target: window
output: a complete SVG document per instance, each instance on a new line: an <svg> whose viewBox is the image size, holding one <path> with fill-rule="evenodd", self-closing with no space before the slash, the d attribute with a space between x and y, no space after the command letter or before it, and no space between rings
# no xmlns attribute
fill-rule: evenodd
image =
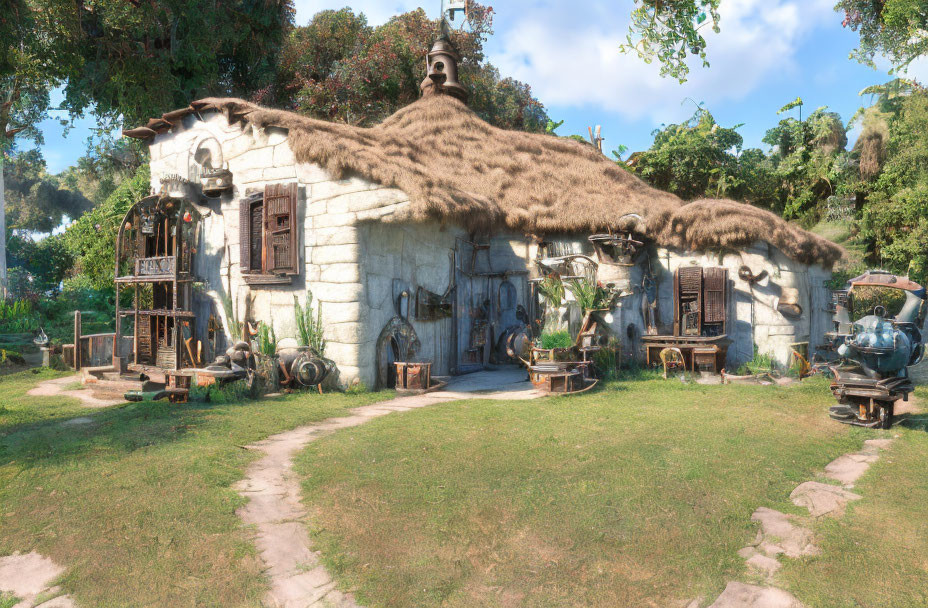
<svg viewBox="0 0 928 608"><path fill-rule="evenodd" d="M705 268L698 266L684 266L675 271L674 278L674 336L712 337L722 335L726 332L727 293L728 287L727 268Z"/></svg>
<svg viewBox="0 0 928 608"><path fill-rule="evenodd" d="M265 189L242 200L240 204L240 265L247 284L278 284L291 282L292 276L299 274L299 244L297 204L298 194L297 183L267 185Z"/></svg>

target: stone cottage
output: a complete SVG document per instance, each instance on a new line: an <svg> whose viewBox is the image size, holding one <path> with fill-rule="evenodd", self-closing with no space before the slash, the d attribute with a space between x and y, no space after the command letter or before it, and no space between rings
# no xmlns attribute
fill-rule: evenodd
<svg viewBox="0 0 928 608"><path fill-rule="evenodd" d="M487 124L465 105L466 93L426 78L423 97L371 129L326 122L233 99L204 99L125 133L149 142L153 190L161 188L166 177L177 176L213 196L192 188L201 217L193 269L203 287L193 295L197 333L205 336L209 315L218 316L227 328L222 299L230 296L240 317L272 323L278 335L294 335L294 294L303 302L309 290L321 310L328 345L326 355L337 363L340 383L384 384L391 360L406 358L433 362L433 374L461 373L486 366L504 333L533 314L538 300L533 281L544 271L538 259L578 254L598 261L601 277L623 293L607 320L629 356L644 357L655 337L705 333L726 339L729 370L752 357L755 346L785 365L796 343L815 349L832 326L825 283L841 249L759 208L727 200L685 201L651 187L586 144L547 135L505 131ZM715 310L690 328L684 324L687 284L698 280L698 301L714 302ZM615 263L607 249L619 239L640 244L629 259Z"/></svg>

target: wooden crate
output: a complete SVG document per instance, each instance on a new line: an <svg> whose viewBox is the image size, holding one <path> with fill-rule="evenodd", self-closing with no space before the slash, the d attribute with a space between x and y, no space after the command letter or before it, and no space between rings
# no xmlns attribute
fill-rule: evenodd
<svg viewBox="0 0 928 608"><path fill-rule="evenodd" d="M706 346L704 347L698 347L693 349L693 365L694 371L704 371L714 373L718 373L718 362L719 348L715 346Z"/></svg>
<svg viewBox="0 0 928 608"><path fill-rule="evenodd" d="M431 363L395 362L397 383L396 384L396 389L415 390L422 390L430 388L431 384Z"/></svg>
<svg viewBox="0 0 928 608"><path fill-rule="evenodd" d="M580 391L584 388L584 375L580 369L573 369L575 370L552 372L540 372L534 371L530 373L530 379L534 386L540 390L552 393L568 393Z"/></svg>

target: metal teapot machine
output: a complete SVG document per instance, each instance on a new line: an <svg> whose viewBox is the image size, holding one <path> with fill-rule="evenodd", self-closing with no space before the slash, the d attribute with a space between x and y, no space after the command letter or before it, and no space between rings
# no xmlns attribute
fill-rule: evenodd
<svg viewBox="0 0 928 608"><path fill-rule="evenodd" d="M926 308L926 288L906 278L881 271L870 271L849 281L845 298L836 304L835 321L838 330L829 334L841 360L830 368L835 378L830 388L840 404L830 408L830 416L840 422L872 428L890 429L893 421L895 402L899 399L907 400L914 387L909 377L908 368L921 362L925 350L921 329L924 323ZM862 287L874 287L903 290L906 300L898 314L890 317L883 306L877 306L866 316L851 322L854 289Z"/></svg>

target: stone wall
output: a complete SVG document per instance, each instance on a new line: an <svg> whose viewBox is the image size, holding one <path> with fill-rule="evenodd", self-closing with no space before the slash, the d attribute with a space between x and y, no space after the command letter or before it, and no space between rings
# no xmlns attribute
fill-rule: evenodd
<svg viewBox="0 0 928 608"><path fill-rule="evenodd" d="M361 269L365 291L360 303L363 321L361 332L364 337L360 352L361 379L368 386L373 387L376 379L376 344L382 330L397 313L394 296L406 289L410 294L408 318L422 344L417 359L433 362L433 375L447 375L453 372L457 360L454 352L453 321L451 317L435 320L416 320L414 312L416 289L420 287L440 295L447 293L455 267L459 269L455 278L459 293L463 293L465 282L476 280L483 291L494 293L502 279L498 277L469 278L471 261L467 233L461 228L433 223L417 224L402 222L365 222L359 224ZM489 253L479 255L475 265L478 273L516 272L509 279L516 287L520 304L525 305L527 297L524 280L530 259L528 243L524 237L504 233L489 240ZM459 326L459 343L468 338L469 324L463 321Z"/></svg>
<svg viewBox="0 0 928 608"><path fill-rule="evenodd" d="M830 296L823 283L831 276L830 272L816 266L806 266L787 257L776 248L765 243L759 243L742 251L723 255L709 253L675 252L659 249L656 257L660 262L663 274L660 283L660 315L662 321L671 322L673 318L673 271L682 266L693 264L728 268L730 287L728 332L733 341L728 354L728 365L731 370L752 358L755 343L760 354L770 354L779 365L788 365L794 343L807 342L812 350L823 343L825 332L830 330L831 315L825 309ZM798 302L803 312L799 318L793 319L781 314L775 307L788 288L798 290ZM755 276L766 270L767 276L753 286L737 277L740 266L747 266Z"/></svg>
<svg viewBox="0 0 928 608"><path fill-rule="evenodd" d="M194 153L208 141L233 173L234 190L206 203L209 213L202 223L195 271L207 286L197 303L198 333L205 335L207 317L214 313L224 320L222 297L231 293L239 317L271 321L279 337L295 335L293 295L303 301L309 288L322 312L328 344L327 355L338 361L342 385L358 380L374 386L376 339L394 313L394 279L408 286L412 299L418 286L443 294L452 276L450 253L467 236L460 228L394 221L410 203L405 193L355 177L335 181L321 166L295 163L285 130L230 126L223 115L209 112L202 120L190 115L170 133L157 136L151 145L152 188L158 188L162 176L173 173L193 178ZM732 287L729 309L729 332L734 342L729 351L729 368L752 358L754 344L785 366L793 342L809 342L811 349L822 343L822 334L830 329L830 315L824 311L829 296L822 284L831 274L818 267L808 267L792 261L770 245L760 244L738 253L712 254L652 250L651 268L659 280L659 311L663 334L672 322L672 278L675 268L691 263L728 268ZM288 286L248 286L239 270L239 200L269 184L295 182L300 185L299 219L303 270ZM627 356L640 357L643 326L640 289L643 266L629 267L626 278L631 292L611 315L613 331L622 338ZM413 323L422 344L420 358L435 361L435 374L447 374L453 365L451 319ZM503 234L492 239L490 267L477 270L527 272L536 249L522 236ZM775 309L784 288L796 289L805 314L798 320L787 319ZM766 269L768 277L752 287L737 277L740 266L747 265L756 275ZM525 273L509 277L516 285L520 303L526 305ZM576 250L592 253L588 241L571 237ZM489 280L487 289L492 293L501 279ZM458 327L460 341L466 340L467 326ZM458 280L462 280L463 261L458 259Z"/></svg>
<svg viewBox="0 0 928 608"><path fill-rule="evenodd" d="M358 265L360 246L358 222L389 217L408 204L408 197L401 191L381 186L356 177L336 181L318 165L296 163L289 145L286 130L276 129L262 130L229 125L223 115L209 112L202 121L191 115L171 132L157 136L151 145L152 188L158 189L162 176L174 173L193 178L194 153L205 140L215 140L233 176L233 191L205 203L210 212L201 224L201 239L196 262L196 273L207 285L197 304L198 330L205 336L206 318L215 313L225 322L221 298L231 293L238 316L272 322L278 337L296 336L293 302L294 294L304 303L308 288L322 312L328 344L326 354L339 362L340 384L347 385L359 377L359 348L363 336L359 329L365 284ZM289 286L247 286L240 271L239 201L252 192L262 191L267 184L299 183L298 224L304 226L300 233L302 271Z"/></svg>
<svg viewBox="0 0 928 608"><path fill-rule="evenodd" d="M793 343L808 342L811 350L824 343L824 333L832 329L831 314L825 310L831 295L824 285L831 276L830 272L818 266L808 266L792 260L774 247L764 243L758 243L742 251L725 254L669 250L664 248L651 248L650 255L639 258L637 265L628 267L609 267L608 272L622 277L615 284L631 293L619 299L619 305L606 317L614 334L622 339L624 358L643 359L643 347L640 337L646 331L642 314L642 296L640 287L646 264L650 263L652 273L658 281L658 334L673 335L673 271L683 266L723 267L728 269L729 291L727 332L732 341L726 365L733 370L752 358L755 343L760 354L770 354L780 366L789 365ZM775 308L785 289L797 289L803 313L799 319L790 319ZM738 271L745 264L756 276L766 271L767 277L752 286L738 277ZM591 246L584 240L564 239L573 244L573 249L595 257Z"/></svg>

